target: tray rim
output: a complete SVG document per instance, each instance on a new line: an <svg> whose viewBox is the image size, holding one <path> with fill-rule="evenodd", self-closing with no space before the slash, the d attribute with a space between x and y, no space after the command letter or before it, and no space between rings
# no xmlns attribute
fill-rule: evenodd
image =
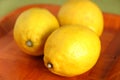
<svg viewBox="0 0 120 80"><path fill-rule="evenodd" d="M62 5L50 4L29 4L31 5L26 5L16 9L16 10L11 11L13 12L7 13L9 14L5 16L0 19L0 30L5 27L4 26L4 25L1 26L2 23L3 25L6 21L7 23L7 19L8 21L11 17L12 19L12 15L13 17L16 13L19 14L25 10L33 7L41 7L45 8L43 7L49 8L50 6L51 10L52 10L54 7L55 11L51 11L56 17L57 13L55 12L58 12L61 6ZM104 28L109 28L113 30L114 27L114 30L118 31L120 27L120 15L116 14L103 12L104 26ZM8 30L8 31L12 30L14 26L13 25L12 29ZM4 30L5 32L5 29L3 29ZM1 32L0 34L1 36ZM112 23L113 22L115 23Z"/></svg>
<svg viewBox="0 0 120 80"><path fill-rule="evenodd" d="M119 15L111 14L110 13L103 13L105 18L106 17L107 19L108 17L111 18L111 15L112 15L112 18L115 19L117 18L117 20L119 20L117 23L119 23L119 25L117 25L117 29L118 29L118 27L120 27L120 16ZM9 16L14 15L15 11L17 11L22 8L20 8L10 13L9 15L6 16L0 21L0 25L2 21L4 22ZM104 24L106 25L109 24L109 22L107 24ZM60 6L57 5L59 8ZM44 4L43 4L44 5ZM46 5L46 4L45 5ZM23 7L22 7L23 8ZM110 20L111 21L111 20ZM112 25L113 26L113 25ZM0 27L1 27L1 26ZM0 28L1 29L1 28ZM0 37L1 38L1 37Z"/></svg>

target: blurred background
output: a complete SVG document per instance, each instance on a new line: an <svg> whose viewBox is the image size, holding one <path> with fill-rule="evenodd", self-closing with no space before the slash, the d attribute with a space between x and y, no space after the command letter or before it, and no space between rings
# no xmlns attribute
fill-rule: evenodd
<svg viewBox="0 0 120 80"><path fill-rule="evenodd" d="M68 0L0 0L0 18L3 17L16 9L26 5L35 4L52 4L61 5ZM112 14L116 14L120 15L120 0L91 0L94 2L100 7L103 12L112 13Z"/></svg>

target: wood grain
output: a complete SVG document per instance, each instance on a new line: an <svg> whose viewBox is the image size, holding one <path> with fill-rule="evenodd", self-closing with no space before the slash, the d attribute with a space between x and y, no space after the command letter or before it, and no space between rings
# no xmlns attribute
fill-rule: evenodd
<svg viewBox="0 0 120 80"><path fill-rule="evenodd" d="M117 68L117 69L120 73L120 68L118 68L118 60L119 62L120 56L120 32L118 33L116 35L110 43L109 45L103 53L102 55L101 53L99 60L98 61L91 72L89 76L91 76L89 78L93 80L97 79L104 80L109 80L107 79L111 76L109 74L116 76L115 75L115 74L119 73L115 71L116 69L113 68ZM115 66L116 64L117 66ZM114 72L113 71L114 69ZM119 75L120 77L120 74Z"/></svg>
<svg viewBox="0 0 120 80"><path fill-rule="evenodd" d="M13 38L13 29L15 21L19 14L27 9L34 7L36 7L45 8L49 10L56 16L60 6L54 5L43 4L39 4L37 5L31 5L25 6L16 10L12 12L8 15L4 17L4 18L0 20L0 80L114 80L120 80L120 67L119 69L120 63L120 59L118 56L114 61L115 56L119 54L119 50L118 50L120 46L118 46L120 43L120 41L118 40L120 36L118 35L119 31L120 23L120 16L118 15L106 13L103 13L104 17L104 26L105 28L103 33L101 37L100 36L102 47L101 56L98 61L96 65L89 71L83 74L78 76L72 77L66 78L68 77L62 77L54 74L48 71L45 67L43 61L43 56L35 57L24 54L25 53L21 51L16 44ZM114 65L112 64L113 62L114 64ZM116 52L117 50L117 54ZM112 57L111 55L112 53ZM108 68L109 66L109 70ZM103 76L104 74L104 78ZM116 77L118 78L115 78Z"/></svg>

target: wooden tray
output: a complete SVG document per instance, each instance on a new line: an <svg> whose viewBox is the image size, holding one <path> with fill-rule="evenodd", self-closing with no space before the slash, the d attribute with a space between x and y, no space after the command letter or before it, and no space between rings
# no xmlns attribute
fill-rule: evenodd
<svg viewBox="0 0 120 80"><path fill-rule="evenodd" d="M13 36L12 30L14 26L16 19L21 12L29 8L34 7L40 7L49 9L54 15L56 15L60 7L61 6L44 4L40 4L38 5L31 5L25 6L14 11L6 16L2 19L0 21L0 80L120 80L120 67L119 69L120 64L120 60L119 56L120 52L120 34L119 30L120 24L120 16L118 15L103 13L104 17L104 22L105 22L104 26L105 28L103 33L101 37L102 47L101 55L96 65L89 71L84 74L77 76L68 78L66 77L62 77L54 74L48 71L45 67L43 61L43 56L35 57L24 54L18 47L14 41Z"/></svg>

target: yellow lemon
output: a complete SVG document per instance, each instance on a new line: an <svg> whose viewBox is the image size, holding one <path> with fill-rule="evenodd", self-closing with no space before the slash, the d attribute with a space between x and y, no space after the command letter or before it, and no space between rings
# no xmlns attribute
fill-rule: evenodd
<svg viewBox="0 0 120 80"><path fill-rule="evenodd" d="M99 38L96 34L96 33L89 29L85 27L81 26L70 25L66 25L66 26L61 27L54 31L48 38L45 44L44 51L44 63L47 68L52 72L59 75L64 76L70 77L73 76L79 75L83 73L84 73L92 68L96 63L99 57L101 49L101 43Z"/></svg>
<svg viewBox="0 0 120 80"><path fill-rule="evenodd" d="M103 30L103 25L104 23L103 16L102 12L98 6L90 0L71 0L62 5L58 13L58 19L61 25L72 24L82 25L87 27L96 32L98 35L99 36L102 34Z"/></svg>
<svg viewBox="0 0 120 80"><path fill-rule="evenodd" d="M44 54L43 53L43 47L47 37L48 37L50 33L59 27L59 24L55 16L46 9L42 8L31 8L21 13L17 19L15 24L14 31L14 38L19 47L26 53L32 55L36 56Z"/></svg>

